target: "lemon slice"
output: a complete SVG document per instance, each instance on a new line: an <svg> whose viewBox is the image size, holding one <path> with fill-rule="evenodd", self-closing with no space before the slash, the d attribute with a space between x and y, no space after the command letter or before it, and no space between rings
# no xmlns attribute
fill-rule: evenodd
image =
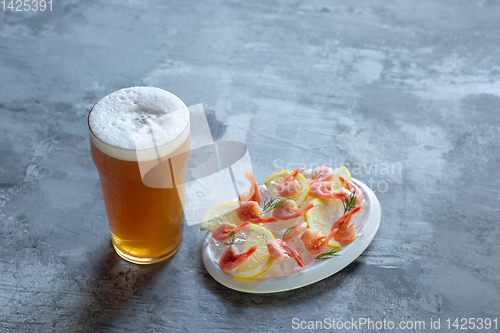
<svg viewBox="0 0 500 333"><path fill-rule="evenodd" d="M339 176L341 176L348 180L351 180L351 175L348 169L344 166L340 167L342 168L337 168L334 170L332 180L331 179L332 187L333 191L336 192L340 191L340 189L344 187L343 183L339 181Z"/></svg>
<svg viewBox="0 0 500 333"><path fill-rule="evenodd" d="M264 182L267 188L272 195L275 196L279 195L278 190L278 186L284 178L293 172L289 170L283 170L275 173L265 178ZM308 184L306 178L300 173L298 173L295 179L297 180L300 185L300 189L298 193L291 197L292 200L294 200L299 208L301 204L305 199L309 193L308 188Z"/></svg>
<svg viewBox="0 0 500 333"><path fill-rule="evenodd" d="M339 170L340 174L344 176L344 178L349 179L347 180L351 180L351 175L348 169L346 168L348 167L343 166L339 169L338 167L335 171Z"/></svg>
<svg viewBox="0 0 500 333"><path fill-rule="evenodd" d="M233 278L240 279L251 279L261 275L270 268L274 261L267 249L267 241L274 239L273 234L267 229L255 224L250 224L250 228L245 245L245 250L247 250L254 245L257 246L257 250L245 261L237 269Z"/></svg>
<svg viewBox="0 0 500 333"><path fill-rule="evenodd" d="M335 208L334 205L338 205L337 200L329 200L315 199L311 201L314 207L309 210L305 215L305 220L308 224L309 228L319 230L319 236L327 236L331 231L331 221L332 213ZM341 247L340 243L336 241L333 238L329 241L328 246L334 248L339 248Z"/></svg>
<svg viewBox="0 0 500 333"><path fill-rule="evenodd" d="M200 228L201 231L209 230L212 231L222 224L226 222L232 223L238 226L244 223L237 217L236 209L240 206L241 202L239 201L226 201L217 204L213 206L206 211L202 217L202 220Z"/></svg>

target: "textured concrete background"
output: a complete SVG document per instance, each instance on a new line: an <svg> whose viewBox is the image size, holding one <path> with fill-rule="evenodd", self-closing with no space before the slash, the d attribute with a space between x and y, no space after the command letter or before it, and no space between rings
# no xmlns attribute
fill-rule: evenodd
<svg viewBox="0 0 500 333"><path fill-rule="evenodd" d="M309 320L367 318L374 320L426 320L441 318L442 332L448 317L500 317L499 219L500 43L500 3L492 1L214 1L60 1L54 0L52 12L0 12L0 332L141 332L259 330L272 332L292 330L292 319ZM133 266L119 259L112 250L98 176L90 156L86 120L89 109L101 97L120 88L137 85L157 86L175 93L189 105L204 103L215 138L245 142L249 147L258 181L290 163L349 163L355 177L370 184L382 203L382 220L378 234L363 255L339 273L313 285L294 291L268 295L253 295L236 292L220 285L207 274L200 257L203 236L198 225L187 227L181 250L168 262L148 267Z"/></svg>

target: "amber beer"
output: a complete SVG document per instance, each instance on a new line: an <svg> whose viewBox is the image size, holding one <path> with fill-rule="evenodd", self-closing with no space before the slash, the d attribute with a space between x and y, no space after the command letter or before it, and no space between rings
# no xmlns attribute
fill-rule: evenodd
<svg viewBox="0 0 500 333"><path fill-rule="evenodd" d="M99 174L113 245L117 253L123 258L134 263L149 264L163 260L174 254L180 246L183 230L183 213L182 202L184 194L184 182L190 147L189 113L183 102L174 95L158 88L144 87L135 87L116 91L97 102L91 110L88 118L90 137L91 154Z"/></svg>

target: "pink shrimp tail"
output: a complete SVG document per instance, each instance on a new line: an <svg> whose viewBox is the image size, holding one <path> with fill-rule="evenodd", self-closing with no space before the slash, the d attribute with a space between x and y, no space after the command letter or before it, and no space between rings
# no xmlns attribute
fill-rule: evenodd
<svg viewBox="0 0 500 333"><path fill-rule="evenodd" d="M251 199L254 195L254 191L255 191L253 186L250 187L245 189L240 192L238 199L238 201L247 202L247 201L251 201Z"/></svg>
<svg viewBox="0 0 500 333"><path fill-rule="evenodd" d="M279 220L275 217L259 217L259 222L257 223L266 223L275 222Z"/></svg>
<svg viewBox="0 0 500 333"><path fill-rule="evenodd" d="M338 229L339 228L336 228L332 230L328 236L326 236L321 245L323 249L334 236L337 233Z"/></svg>
<svg viewBox="0 0 500 333"><path fill-rule="evenodd" d="M257 202L257 204L260 204L261 200L261 197L259 189L253 172L246 172L245 174L247 178L250 182L251 183L254 190L254 193L250 200L253 201Z"/></svg>
<svg viewBox="0 0 500 333"><path fill-rule="evenodd" d="M246 171L245 175L246 177L249 181L251 185L250 188L248 188L242 191L239 196L239 201L244 201L242 202L250 201L254 201L260 204L261 198L260 191L258 187L258 185L255 179L253 172Z"/></svg>
<svg viewBox="0 0 500 333"><path fill-rule="evenodd" d="M364 196L362 192L359 187L352 182L353 181L348 180L342 176L339 176L339 180L350 190L348 191L354 192L356 197L356 203L357 205L361 204L364 198Z"/></svg>
<svg viewBox="0 0 500 333"><path fill-rule="evenodd" d="M314 204L310 203L304 207L297 210L297 214L300 214L297 216L300 216L305 215L308 211L314 207Z"/></svg>
<svg viewBox="0 0 500 333"><path fill-rule="evenodd" d="M241 253L237 253L235 246L229 246L222 255L219 261L219 267L224 271L230 271L236 268L242 264L246 260L257 250L257 246L252 246L246 251Z"/></svg>
<svg viewBox="0 0 500 333"><path fill-rule="evenodd" d="M357 213L361 210L361 206L358 206L349 212L343 215L333 223L332 227L332 231L335 228L341 228L347 221L347 225L349 223L353 215Z"/></svg>
<svg viewBox="0 0 500 333"><path fill-rule="evenodd" d="M285 248L286 252L289 256L294 258L299 266L301 267L305 267L305 263L304 262L301 258L298 252L293 248L285 242L282 242L283 247Z"/></svg>
<svg viewBox="0 0 500 333"><path fill-rule="evenodd" d="M296 260L297 264L301 267L304 267L305 265L298 252L289 245L284 241L279 239L272 239L267 242L267 247L270 254L275 260L280 261L292 257Z"/></svg>
<svg viewBox="0 0 500 333"><path fill-rule="evenodd" d="M240 231L248 225L251 223L248 222L246 222L242 224L236 228L232 230L232 231L237 233L238 232Z"/></svg>
<svg viewBox="0 0 500 333"><path fill-rule="evenodd" d="M307 222L301 222L294 226L292 230L291 230L285 235L284 240L286 242L288 242L295 238L299 234L304 230L307 228Z"/></svg>
<svg viewBox="0 0 500 333"><path fill-rule="evenodd" d="M308 211L314 207L314 205L310 203L309 204L302 208L297 210L291 215L290 215L289 219L294 218L296 218L305 215Z"/></svg>

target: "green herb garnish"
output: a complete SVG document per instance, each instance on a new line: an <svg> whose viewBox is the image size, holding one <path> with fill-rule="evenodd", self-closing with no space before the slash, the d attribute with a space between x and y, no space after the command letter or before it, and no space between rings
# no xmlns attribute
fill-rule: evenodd
<svg viewBox="0 0 500 333"><path fill-rule="evenodd" d="M349 195L351 196L345 195L344 197L344 201L342 202L344 209L344 214L345 214L351 211L355 208L356 208L356 196L354 191Z"/></svg>
<svg viewBox="0 0 500 333"><path fill-rule="evenodd" d="M339 256L339 254L336 254L341 250L339 249L333 249L329 251L319 254L315 259L319 260L323 260L332 258L335 256Z"/></svg>
<svg viewBox="0 0 500 333"><path fill-rule="evenodd" d="M282 197L278 195L278 196L272 198L268 198L264 199L264 206L262 211L259 215L263 215L268 212L272 210L282 204L289 199L287 198L282 198Z"/></svg>
<svg viewBox="0 0 500 333"><path fill-rule="evenodd" d="M292 229L296 226L292 226L288 228L287 228L284 233L282 237L282 239L283 241L285 237L291 230Z"/></svg>

